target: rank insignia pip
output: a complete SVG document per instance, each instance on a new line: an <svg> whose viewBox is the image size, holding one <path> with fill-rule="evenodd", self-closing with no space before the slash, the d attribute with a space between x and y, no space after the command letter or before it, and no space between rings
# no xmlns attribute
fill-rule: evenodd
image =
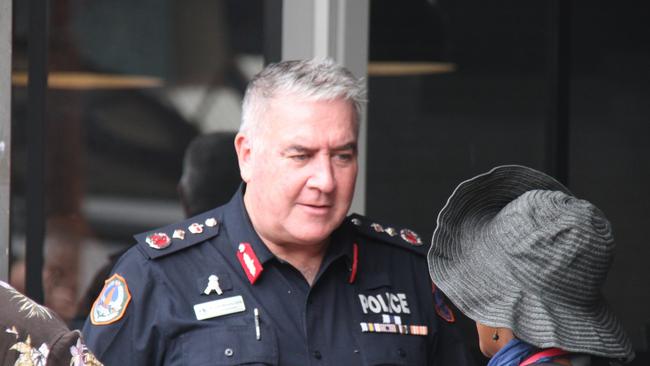
<svg viewBox="0 0 650 366"><path fill-rule="evenodd" d="M402 239L413 245L417 246L421 246L423 243L421 239L418 234L409 229L402 229L400 232L400 237L401 235Z"/></svg>
<svg viewBox="0 0 650 366"><path fill-rule="evenodd" d="M90 313L91 323L95 325L106 325L114 323L122 318L128 306L131 296L125 279L116 273L111 276L105 283L103 289L94 303Z"/></svg>
<svg viewBox="0 0 650 366"><path fill-rule="evenodd" d="M214 218L212 217L205 220L205 225L209 227L215 227L218 223L218 221Z"/></svg>
<svg viewBox="0 0 650 366"><path fill-rule="evenodd" d="M180 229L175 229L177 230L174 230L172 237L178 239L183 240L185 236L185 231Z"/></svg>
<svg viewBox="0 0 650 366"><path fill-rule="evenodd" d="M392 228L393 227L389 227L385 229L385 232L392 237L397 235L397 233L396 229Z"/></svg>
<svg viewBox="0 0 650 366"><path fill-rule="evenodd" d="M203 229L204 225L196 223L192 223L188 228L189 231L193 234L199 234L203 232Z"/></svg>
<svg viewBox="0 0 650 366"><path fill-rule="evenodd" d="M148 235L145 240L150 247L158 250L166 248L171 244L171 240L167 234L162 232L159 232Z"/></svg>

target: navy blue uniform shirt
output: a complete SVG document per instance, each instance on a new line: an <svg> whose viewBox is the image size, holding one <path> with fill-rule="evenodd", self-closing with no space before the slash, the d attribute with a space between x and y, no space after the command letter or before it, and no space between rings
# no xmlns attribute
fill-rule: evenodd
<svg viewBox="0 0 650 366"><path fill-rule="evenodd" d="M469 359L456 329L436 315L433 295L425 258L426 248L411 246L394 231L373 229L363 217L348 218L332 235L329 246L313 285L309 285L298 270L273 255L255 232L246 213L241 189L228 204L178 224L155 230L169 236L171 244L163 249L155 249L146 242L153 232L136 236L139 242L120 259L96 302L83 330L89 348L107 365L224 365L253 364L276 365L470 365ZM248 254L242 263L237 255L241 243L248 243L258 262ZM186 229L193 223L203 225L201 233L193 234ZM185 230L185 235L172 236L177 229ZM248 276L256 277L253 284Z"/></svg>

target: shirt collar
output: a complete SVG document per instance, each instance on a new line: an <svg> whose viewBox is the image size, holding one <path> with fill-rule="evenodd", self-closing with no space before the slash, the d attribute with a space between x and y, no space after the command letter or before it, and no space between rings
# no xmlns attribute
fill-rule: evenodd
<svg viewBox="0 0 650 366"><path fill-rule="evenodd" d="M353 246L354 238L353 231L350 225L348 224L347 219L330 235L330 243L323 261L323 264L329 265L333 261L344 256L347 262L351 263L353 259Z"/></svg>
<svg viewBox="0 0 650 366"><path fill-rule="evenodd" d="M243 183L228 204L224 216L224 224L228 233L234 253L236 252L240 243L249 243L261 263L264 264L275 257L255 231L248 215L244 204L243 197L245 186Z"/></svg>
<svg viewBox="0 0 650 366"><path fill-rule="evenodd" d="M242 184L228 204L224 216L224 223L230 239L233 252L236 252L240 243L249 243L261 263L264 264L272 259L277 258L267 247L254 229L249 216L246 210L243 198L245 190L245 184ZM330 242L321 266L322 270L328 268L331 263L342 257L345 257L348 269L352 265L353 259L353 250L354 230L348 219L345 219L343 223L330 235Z"/></svg>

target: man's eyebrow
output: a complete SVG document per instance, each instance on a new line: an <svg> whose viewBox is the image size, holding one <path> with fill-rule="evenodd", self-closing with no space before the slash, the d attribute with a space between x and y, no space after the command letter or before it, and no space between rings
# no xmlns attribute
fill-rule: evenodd
<svg viewBox="0 0 650 366"><path fill-rule="evenodd" d="M290 145L281 152L286 153L304 153L313 152L314 150L315 149L310 149L304 146L300 145Z"/></svg>
<svg viewBox="0 0 650 366"><path fill-rule="evenodd" d="M335 151L340 151L351 150L356 152L357 148L357 143L355 142L350 142L333 148L330 150Z"/></svg>
<svg viewBox="0 0 650 366"><path fill-rule="evenodd" d="M297 145L291 145L286 148L282 151L283 154L294 153L313 153L319 149L312 149L305 146L295 144ZM330 151L334 151L336 152L350 150L356 152L357 148L357 142L350 142L337 146L333 147Z"/></svg>

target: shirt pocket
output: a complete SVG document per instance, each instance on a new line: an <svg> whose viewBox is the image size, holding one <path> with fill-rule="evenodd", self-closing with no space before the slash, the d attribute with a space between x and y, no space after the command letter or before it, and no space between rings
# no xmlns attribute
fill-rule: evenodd
<svg viewBox="0 0 650 366"><path fill-rule="evenodd" d="M365 365L425 365L427 352L426 345L426 341L427 337L422 336L387 334L363 334L360 340L361 352L362 352Z"/></svg>
<svg viewBox="0 0 650 366"><path fill-rule="evenodd" d="M260 340L257 339L256 331L253 326L240 326L228 325L219 327L194 330L186 333L181 336L183 360L183 365L192 366L225 365L277 365L279 358L277 339L274 330L267 325L260 324Z"/></svg>

